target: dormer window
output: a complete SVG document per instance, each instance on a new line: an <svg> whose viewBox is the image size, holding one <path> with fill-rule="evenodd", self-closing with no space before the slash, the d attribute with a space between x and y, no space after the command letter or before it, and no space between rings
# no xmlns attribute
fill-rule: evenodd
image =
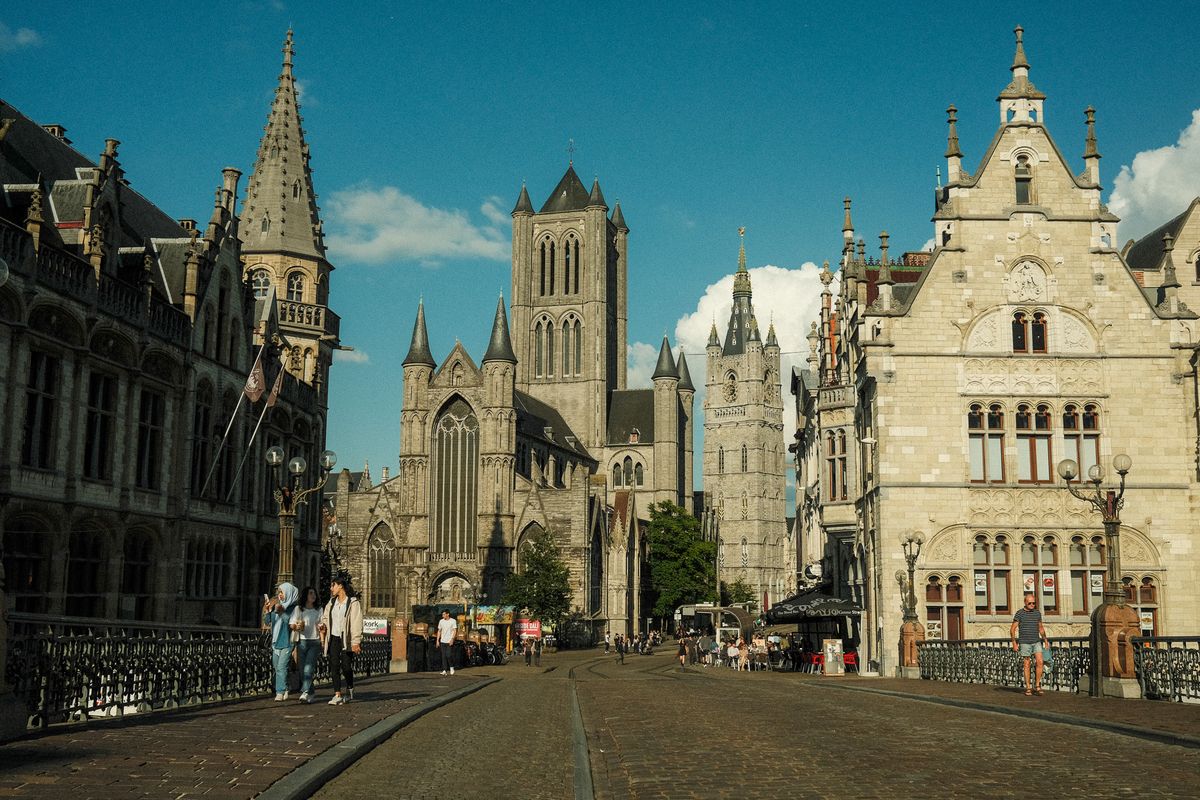
<svg viewBox="0 0 1200 800"><path fill-rule="evenodd" d="M1022 205L1032 204L1032 170L1027 154L1018 156L1014 173L1016 190L1016 203Z"/></svg>

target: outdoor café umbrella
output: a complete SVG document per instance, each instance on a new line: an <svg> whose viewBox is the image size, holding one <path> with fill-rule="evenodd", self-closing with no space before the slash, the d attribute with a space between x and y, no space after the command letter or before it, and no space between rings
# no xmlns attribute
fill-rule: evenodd
<svg viewBox="0 0 1200 800"><path fill-rule="evenodd" d="M773 625L777 624L796 623L805 620L830 617L861 617L862 607L854 601L835 597L815 590L795 595L774 604L764 616L766 622Z"/></svg>

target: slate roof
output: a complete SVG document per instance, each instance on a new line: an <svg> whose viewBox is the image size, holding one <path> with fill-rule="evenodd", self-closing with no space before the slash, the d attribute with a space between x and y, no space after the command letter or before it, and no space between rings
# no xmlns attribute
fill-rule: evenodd
<svg viewBox="0 0 1200 800"><path fill-rule="evenodd" d="M524 392L517 390L514 394L514 405L517 412L517 428L518 434L550 444L594 462L595 460L556 409ZM568 441L566 437L571 437L573 443ZM550 431L549 437L546 430Z"/></svg>
<svg viewBox="0 0 1200 800"><path fill-rule="evenodd" d="M1127 250L1125 258L1127 264L1132 270L1153 271L1161 269L1163 252L1163 234L1170 233L1173 239L1178 240L1179 234L1190 215L1200 202L1200 196L1191 202L1183 212L1138 240Z"/></svg>
<svg viewBox="0 0 1200 800"><path fill-rule="evenodd" d="M541 208L539 213L558 212L582 210L588 206L590 201L590 194L574 170L570 165L560 181Z"/></svg>
<svg viewBox="0 0 1200 800"><path fill-rule="evenodd" d="M634 389L613 391L610 397L607 425L607 437L609 445L628 444L630 433L636 428L639 433L639 443L649 443L654 441L655 432L654 419L654 389Z"/></svg>
<svg viewBox="0 0 1200 800"><path fill-rule="evenodd" d="M498 302L489 344L483 359L484 362L498 360L516 364L517 360L512 346L503 298L501 297Z"/></svg>

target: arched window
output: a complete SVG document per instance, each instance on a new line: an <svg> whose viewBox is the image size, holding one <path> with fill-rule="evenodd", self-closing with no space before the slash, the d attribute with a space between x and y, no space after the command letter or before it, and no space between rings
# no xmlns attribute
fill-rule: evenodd
<svg viewBox="0 0 1200 800"><path fill-rule="evenodd" d="M581 322L577 319L574 323L574 374L577 376L581 375L582 349L581 326Z"/></svg>
<svg viewBox="0 0 1200 800"><path fill-rule="evenodd" d="M1054 482L1051 450L1052 420L1050 408L1045 403L1034 408L1027 404L1022 404L1017 407L1016 420L1018 481L1026 483L1045 483Z"/></svg>
<svg viewBox="0 0 1200 800"><path fill-rule="evenodd" d="M433 553L474 555L476 550L477 504L477 482L479 443L479 423L470 406L460 398L456 398L439 415L434 424L431 482L433 542Z"/></svg>
<svg viewBox="0 0 1200 800"><path fill-rule="evenodd" d="M1029 324L1027 315L1023 312L1015 312L1012 321L1012 349L1014 353L1025 353L1029 352Z"/></svg>
<svg viewBox="0 0 1200 800"><path fill-rule="evenodd" d="M1195 280L1200 283L1200 253L1197 254L1194 260L1195 274Z"/></svg>
<svg viewBox="0 0 1200 800"><path fill-rule="evenodd" d="M1077 536L1072 539L1069 558L1071 571L1072 616L1087 616L1096 607L1102 603L1106 571L1105 548L1102 536L1089 537Z"/></svg>
<svg viewBox="0 0 1200 800"><path fill-rule="evenodd" d="M1041 312L1035 312L1032 317L1030 342L1032 353L1046 353L1048 345L1048 328L1046 315Z"/></svg>
<svg viewBox="0 0 1200 800"><path fill-rule="evenodd" d="M210 456L210 448L211 420L213 399L211 386L204 382L197 391L192 433L191 486L193 497L199 497L208 473Z"/></svg>
<svg viewBox="0 0 1200 800"><path fill-rule="evenodd" d="M1058 554L1054 538L1049 536L1039 538L1033 535L1025 535L1021 545L1022 587L1024 593L1032 593L1037 597L1039 611L1046 614L1059 614L1059 592L1057 582Z"/></svg>
<svg viewBox="0 0 1200 800"><path fill-rule="evenodd" d="M302 302L304 297L305 282L304 275L299 272L294 272L288 275L287 284L287 300L298 302Z"/></svg>
<svg viewBox="0 0 1200 800"><path fill-rule="evenodd" d="M631 457L626 456L623 461L623 477L625 485L630 486L634 486L634 480L633 463Z"/></svg>
<svg viewBox="0 0 1200 800"><path fill-rule="evenodd" d="M548 262L549 270L547 288L549 294L553 295L556 291L556 265L555 261L556 249L556 244L552 239L549 243L549 257Z"/></svg>
<svg viewBox="0 0 1200 800"><path fill-rule="evenodd" d="M571 339L572 326L570 320L563 321L562 332L562 373L564 377L568 377L572 374L571 357L572 354Z"/></svg>
<svg viewBox="0 0 1200 800"><path fill-rule="evenodd" d="M1142 636L1158 636L1158 612L1159 602L1156 582L1153 576L1143 576L1139 584L1134 578L1129 577L1123 578L1123 589L1128 602L1137 614L1139 619L1139 629Z"/></svg>
<svg viewBox="0 0 1200 800"><path fill-rule="evenodd" d="M747 492L743 491L741 498L741 517L744 521L749 518L749 497Z"/></svg>
<svg viewBox="0 0 1200 800"><path fill-rule="evenodd" d="M1032 169L1027 155L1022 154L1017 157L1014 173L1016 191L1015 192L1015 200L1017 204L1025 205L1033 203L1032 178Z"/></svg>
<svg viewBox="0 0 1200 800"><path fill-rule="evenodd" d="M1082 420L1077 406L1071 403L1064 407L1063 418L1065 457L1075 460L1079 466L1079 474L1086 477L1090 468L1099 462L1099 408L1094 404L1088 404L1083 408Z"/></svg>
<svg viewBox="0 0 1200 800"><path fill-rule="evenodd" d="M33 613L44 613L48 591L50 561L48 552L49 532L30 519L18 518L8 521L3 537L3 563L5 578L5 590L15 611Z"/></svg>
<svg viewBox="0 0 1200 800"><path fill-rule="evenodd" d="M372 533L368 547L368 565L369 607L374 608L396 608L395 579L395 568L396 548L391 529L385 524L379 524Z"/></svg>
<svg viewBox="0 0 1200 800"><path fill-rule="evenodd" d="M534 361L535 367L535 377L541 377L544 373L544 365L543 361L544 355L543 344L543 324L539 321L536 326L534 339L535 355Z"/></svg>
<svg viewBox="0 0 1200 800"><path fill-rule="evenodd" d="M572 259L572 249L573 237L568 237L564 247L564 274L563 278L564 288L563 294L572 294L572 268L573 264Z"/></svg>
<svg viewBox="0 0 1200 800"><path fill-rule="evenodd" d="M269 232L270 226L270 222L269 215L264 215L260 225L260 234L265 235Z"/></svg>
<svg viewBox="0 0 1200 800"><path fill-rule="evenodd" d="M1006 537L1001 535L990 541L984 536L977 536L973 548L975 608L976 614L1002 614L1010 611L1010 560L1009 545Z"/></svg>
<svg viewBox="0 0 1200 800"><path fill-rule="evenodd" d="M548 377L553 377L555 373L555 367L554 324L548 320L545 328L546 342L545 350L546 354L545 375Z"/></svg>
<svg viewBox="0 0 1200 800"><path fill-rule="evenodd" d="M718 474L724 474L725 461L724 446L718 448Z"/></svg>
<svg viewBox="0 0 1200 800"><path fill-rule="evenodd" d="M742 536L740 544L740 560L742 568L747 568L749 565L749 554L748 539Z"/></svg>
<svg viewBox="0 0 1200 800"><path fill-rule="evenodd" d="M546 296L547 274L548 240L542 240L540 247L540 263L539 296Z"/></svg>
<svg viewBox="0 0 1200 800"><path fill-rule="evenodd" d="M269 272L264 269L256 269L251 276L251 284L253 292L255 298L265 298L271 287L271 278Z"/></svg>
<svg viewBox="0 0 1200 800"><path fill-rule="evenodd" d="M622 486L622 472L621 465L618 463L613 465L613 471L612 478L614 487L618 487Z"/></svg>
<svg viewBox="0 0 1200 800"><path fill-rule="evenodd" d="M574 251L573 265L574 275L572 284L577 295L580 291L580 246L578 240L573 237L570 245Z"/></svg>
<svg viewBox="0 0 1200 800"><path fill-rule="evenodd" d="M93 531L74 531L70 534L67 559L65 611L68 616L100 616L104 615L105 567L107 562L104 556L101 535Z"/></svg>
<svg viewBox="0 0 1200 800"><path fill-rule="evenodd" d="M743 444L741 448L741 470L743 473L748 472L748 449L746 444Z"/></svg>
<svg viewBox="0 0 1200 800"><path fill-rule="evenodd" d="M963 584L960 576L952 575L944 583L939 576L930 576L927 581L925 595L927 615L927 638L955 641L963 638Z"/></svg>
<svg viewBox="0 0 1200 800"><path fill-rule="evenodd" d="M636 463L634 469L635 482L637 486L644 486L644 471L641 463Z"/></svg>
<svg viewBox="0 0 1200 800"><path fill-rule="evenodd" d="M301 185L299 180L297 180L293 183L292 190L292 196L293 200L298 200L300 197Z"/></svg>

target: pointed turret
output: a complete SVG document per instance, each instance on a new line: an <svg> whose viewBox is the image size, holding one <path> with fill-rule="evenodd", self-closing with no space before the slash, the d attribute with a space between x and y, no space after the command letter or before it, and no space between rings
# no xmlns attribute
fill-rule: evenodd
<svg viewBox="0 0 1200 800"><path fill-rule="evenodd" d="M727 356L744 353L746 342L749 338L753 314L751 281L747 268L744 242L745 226L739 228L739 246L738 267L734 277L733 303L722 353Z"/></svg>
<svg viewBox="0 0 1200 800"><path fill-rule="evenodd" d="M513 349L507 319L503 295L498 302L492 330L488 348L483 358L483 362L494 361L504 361L514 364L518 363Z"/></svg>
<svg viewBox="0 0 1200 800"><path fill-rule="evenodd" d="M523 182L518 200L512 212L513 216L520 214L532 214L534 210L525 184Z"/></svg>
<svg viewBox="0 0 1200 800"><path fill-rule="evenodd" d="M684 352L681 347L677 364L677 369L679 377L679 389L682 391L695 391L695 387L691 378Z"/></svg>
<svg viewBox="0 0 1200 800"><path fill-rule="evenodd" d="M779 345L773 321L769 325L768 333L765 346L778 348Z"/></svg>
<svg viewBox="0 0 1200 800"><path fill-rule="evenodd" d="M1016 45L1013 63L1010 69L1012 73L1012 80L999 96L1002 123L1034 121L1040 123L1044 122L1042 115L1042 102L1047 96L1038 90L1028 78L1030 65L1026 57L1023 45L1023 27L1017 26L1014 30Z"/></svg>
<svg viewBox="0 0 1200 800"><path fill-rule="evenodd" d="M708 340L707 347L720 347L720 341L718 331L714 321L711 326Z"/></svg>
<svg viewBox="0 0 1200 800"><path fill-rule="evenodd" d="M607 209L607 205L604 198L598 180L596 176L589 196L588 207L602 207Z"/></svg>
<svg viewBox="0 0 1200 800"><path fill-rule="evenodd" d="M410 349L403 362L403 366L423 365L432 368L436 367L436 363L432 356L429 346L423 305L423 301L419 301L417 316L413 331Z"/></svg>
<svg viewBox="0 0 1200 800"><path fill-rule="evenodd" d="M293 32L288 30L283 49L283 64L252 174L247 186L242 218L241 233L244 253L285 253L324 260L325 246L309 161L309 151L301 124L295 79L293 73Z"/></svg>
<svg viewBox="0 0 1200 800"><path fill-rule="evenodd" d="M750 333L748 339L748 341L761 344L762 342L760 331L756 318L755 319L752 315L751 320Z"/></svg>
<svg viewBox="0 0 1200 800"><path fill-rule="evenodd" d="M627 232L629 230L622 212L620 203L616 202L612 217L612 223L618 230Z"/></svg>
<svg viewBox="0 0 1200 800"><path fill-rule="evenodd" d="M666 378L678 380L680 376L673 358L668 338L664 335L660 350L660 352L655 371L652 376L652 380L657 380L662 378Z"/></svg>

